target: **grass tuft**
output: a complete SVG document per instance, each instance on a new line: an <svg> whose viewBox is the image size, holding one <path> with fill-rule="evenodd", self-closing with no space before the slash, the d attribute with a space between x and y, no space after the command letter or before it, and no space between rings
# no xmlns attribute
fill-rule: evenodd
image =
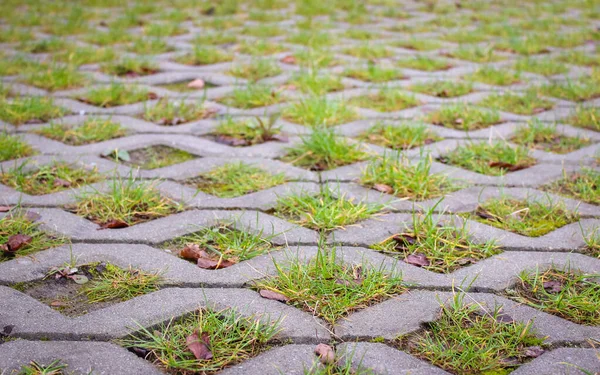
<svg viewBox="0 0 600 375"><path fill-rule="evenodd" d="M311 96L289 105L283 111L283 118L289 121L303 125L312 127L323 126L333 126L349 122L356 120L360 117L357 111L349 105L344 100L334 99L328 99L323 97Z"/></svg>
<svg viewBox="0 0 600 375"><path fill-rule="evenodd" d="M591 139L583 137L578 135L573 137L563 135L557 132L556 125L546 124L534 118L525 126L518 128L511 140L513 142L517 144L523 145L529 148L537 149L560 154L565 154L576 150L591 144Z"/></svg>
<svg viewBox="0 0 600 375"><path fill-rule="evenodd" d="M468 131L483 129L501 122L501 117L497 111L479 108L463 103L443 105L440 109L430 113L425 119L431 123L453 129Z"/></svg>
<svg viewBox="0 0 600 375"><path fill-rule="evenodd" d="M60 117L66 114L67 110L61 107L55 106L52 98L35 96L35 97L16 98L11 101L0 97L0 120L10 123L16 126L20 125L46 122L54 118Z"/></svg>
<svg viewBox="0 0 600 375"><path fill-rule="evenodd" d="M376 93L369 94L351 98L349 101L350 104L358 107L371 109L380 112L387 112L398 111L413 107L420 105L420 103L413 95L387 88L383 88Z"/></svg>
<svg viewBox="0 0 600 375"><path fill-rule="evenodd" d="M564 173L561 179L551 183L543 188L546 190L588 203L600 205L600 172L594 170L589 168L582 168L579 172L568 175Z"/></svg>
<svg viewBox="0 0 600 375"><path fill-rule="evenodd" d="M130 104L150 99L153 96L146 89L114 82L111 84L88 90L85 94L81 95L78 99L87 103L105 108Z"/></svg>
<svg viewBox="0 0 600 375"><path fill-rule="evenodd" d="M11 135L5 132L0 132L0 162L30 156L34 154L32 147L17 136Z"/></svg>
<svg viewBox="0 0 600 375"><path fill-rule="evenodd" d="M395 150L406 150L433 143L441 139L424 124L418 123L415 124L411 123L387 124L383 122L379 122L360 135L359 140L384 147L391 148Z"/></svg>
<svg viewBox="0 0 600 375"><path fill-rule="evenodd" d="M49 126L33 131L50 139L59 141L66 144L76 146L106 141L112 139L125 136L127 131L118 123L113 122L110 118L104 119L91 117L86 119L82 125L74 127L59 123L52 122Z"/></svg>
<svg viewBox="0 0 600 375"><path fill-rule="evenodd" d="M552 109L554 107L554 103L548 100L541 98L535 90L528 90L522 95L509 92L503 94L495 93L490 95L483 100L480 104L494 109L513 113L521 115L532 115Z"/></svg>
<svg viewBox="0 0 600 375"><path fill-rule="evenodd" d="M14 211L0 219L0 247L6 244L11 236L20 235L31 236L31 240L15 251L11 253L0 251L0 262L11 260L15 257L27 256L46 249L63 245L67 242L67 239L60 237L56 237L45 233L39 229L39 224L28 219L26 215L22 215Z"/></svg>

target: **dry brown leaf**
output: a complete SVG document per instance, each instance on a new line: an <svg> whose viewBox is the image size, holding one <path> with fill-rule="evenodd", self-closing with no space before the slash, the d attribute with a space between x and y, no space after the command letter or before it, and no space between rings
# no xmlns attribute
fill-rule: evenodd
<svg viewBox="0 0 600 375"><path fill-rule="evenodd" d="M201 89L205 87L205 83L204 80L200 79L195 79L187 84L187 87L190 88L197 89Z"/></svg>
<svg viewBox="0 0 600 375"><path fill-rule="evenodd" d="M387 194L391 194L395 191L394 190L391 186L384 184L374 184L373 189Z"/></svg>
<svg viewBox="0 0 600 375"><path fill-rule="evenodd" d="M10 206L0 206L0 212L8 212L12 209L11 208Z"/></svg>
<svg viewBox="0 0 600 375"><path fill-rule="evenodd" d="M196 331L186 338L186 344L188 348L194 355L196 359L201 360L208 360L213 358L213 355L209 348L209 335L206 333L202 333L200 338L197 331Z"/></svg>
<svg viewBox="0 0 600 375"><path fill-rule="evenodd" d="M197 261L197 266L204 269L220 269L229 267L236 264L230 261L221 259L219 260L214 260L210 258L206 257L200 257Z"/></svg>
<svg viewBox="0 0 600 375"><path fill-rule="evenodd" d="M53 183L54 186L57 187L63 187L67 188L71 186L71 182L58 178L56 178Z"/></svg>
<svg viewBox="0 0 600 375"><path fill-rule="evenodd" d="M296 59L294 56L290 55L287 55L289 56L284 57L280 60L282 63L289 64L296 64Z"/></svg>
<svg viewBox="0 0 600 375"><path fill-rule="evenodd" d="M259 290L259 294L264 298L278 301L283 302L288 302L289 298L286 296L280 293L265 289Z"/></svg>
<svg viewBox="0 0 600 375"><path fill-rule="evenodd" d="M124 221L117 219L112 219L100 225L100 229L116 229L129 227L129 224Z"/></svg>
<svg viewBox="0 0 600 375"><path fill-rule="evenodd" d="M197 244L187 244L179 253L179 254L182 258L192 260L196 260L202 256L201 254L201 250Z"/></svg>
<svg viewBox="0 0 600 375"><path fill-rule="evenodd" d="M17 251L24 246L32 242L32 237L27 235L19 234L17 234L9 237L7 242L6 244L8 247L8 251L12 252L16 252Z"/></svg>
<svg viewBox="0 0 600 375"><path fill-rule="evenodd" d="M335 361L335 353L333 348L329 345L322 343L316 346L315 350L315 354L317 354L320 358L320 362L324 364L333 364Z"/></svg>
<svg viewBox="0 0 600 375"><path fill-rule="evenodd" d="M430 262L426 255L421 253L414 253L416 254L411 254L406 257L405 261L410 264L415 266L422 267L429 266Z"/></svg>
<svg viewBox="0 0 600 375"><path fill-rule="evenodd" d="M157 94L153 92L148 92L147 97L150 100L158 99L159 98L158 94Z"/></svg>

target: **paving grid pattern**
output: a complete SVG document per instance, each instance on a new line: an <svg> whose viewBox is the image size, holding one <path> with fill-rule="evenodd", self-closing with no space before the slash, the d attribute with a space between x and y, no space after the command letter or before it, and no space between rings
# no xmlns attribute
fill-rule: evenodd
<svg viewBox="0 0 600 375"><path fill-rule="evenodd" d="M300 374L315 361L313 350L316 343L336 341L336 351L351 350L359 364L382 374L434 374L446 372L395 348L371 341L376 338L392 339L419 329L423 323L434 320L439 310L439 300L450 299L452 286L465 280L472 281L470 295L475 302L491 305L500 304L515 320L532 320L535 329L553 348L517 370L513 374L574 374L580 372L566 362L595 372L600 371L600 361L588 342L600 339L600 327L578 325L509 300L500 295L523 270L567 265L585 272L600 273L600 260L583 254L584 234L600 224L599 207L559 196L552 197L579 211L581 220L534 239L469 221L469 231L476 240L497 239L504 252L449 274L437 274L396 260L369 249L411 221L411 211L432 207L438 200L413 203L363 188L356 181L365 162L318 173L298 168L277 160L311 129L279 119L278 123L289 136L289 143L273 142L236 148L214 142L209 136L224 115L262 116L279 111L303 95L293 90L284 91L287 101L270 107L247 110L227 107L214 101L248 82L228 75L232 62L193 67L175 63L173 58L193 49L193 39L208 30L199 24L210 16L199 16L179 24L187 31L181 35L164 38L175 51L148 57L159 64L159 72L145 77L123 78L100 73L97 65L80 66L98 87L115 81L147 87L160 97L183 98L194 103L204 94L174 92L159 86L200 78L217 86L207 89L207 106L218 109L217 118L166 127L137 118L145 107L157 104L154 100L106 109L79 102L72 97L88 88L50 92L20 83L16 75L1 78L16 95L51 96L70 113L57 121L79 125L89 116L109 116L129 131L125 137L81 146L70 146L30 132L49 124L15 125L0 123L10 133L15 133L38 152L30 158L35 166L63 160L123 177L133 173L144 179L160 178L160 193L184 204L186 211L123 229L98 231L98 226L63 209L75 201L76 190L34 197L0 184L0 205L20 204L39 214L43 229L68 236L74 244L37 253L34 259L22 258L0 263L0 330L16 339L0 344L0 369L10 370L34 360L63 359L72 371L99 374L152 374L162 371L109 341L131 333L135 322L148 328L206 305L237 309L241 314L283 316L279 338L286 343L221 372L225 374ZM401 272L411 291L353 314L328 331L322 321L294 307L264 299L246 287L249 282L274 273L273 258L284 263L291 255L309 259L317 254L318 233L269 215L278 197L299 191L317 192L323 184L335 185L349 197L387 204L386 213L345 230L338 230L326 236L329 243L339 244L343 262L367 264ZM546 196L537 188L585 166L597 169L600 133L563 124L579 103L550 98L555 107L529 117L501 111L502 124L469 133L428 124L443 140L423 147L435 158L452 150L467 139L507 139L533 116L547 123L558 122L558 131L567 135L581 134L593 140L590 145L565 155L533 150L536 166L495 178L434 162L431 173L447 173L471 185L446 196L438 208L445 215L474 211L478 202L502 194L529 199ZM119 266L147 270L164 269L166 281L161 290L75 318L68 318L9 286L15 283L40 280L49 268L67 263L72 253L80 262L109 261ZM440 48L422 52L391 46L392 41L409 38L442 40L452 29L435 25L440 18L466 19L475 12L492 16L503 7L494 1L477 11L466 5L443 14L443 5L430 9L422 3L397 0L397 8L407 13L407 19L386 18L385 7L370 4L367 22L360 24L345 23L343 15L327 24L326 32L341 38L330 50L343 64L322 70L341 75L345 65L366 61L343 54L344 49L363 43L344 36L346 29L368 30L382 34L370 45L384 45L393 52L390 62L417 54L437 57L458 47L458 43L442 42ZM203 270L158 248L160 244L203 227L210 227L224 220L233 220L252 232L279 233L271 240L284 248L222 270ZM456 98L444 99L416 93L420 106L386 114L360 108L361 119L334 127L343 137L355 137L383 118L393 124L402 119L413 120L449 102L478 103L493 92L520 92L538 83L584 77L593 71L588 67L567 64L567 73L549 77L524 72L526 82L503 87L474 83L475 92ZM287 174L289 183L236 198L219 198L196 192L180 182L234 160ZM100 157L106 149L134 150L153 145L163 145L187 151L199 158L179 164L152 170L138 170ZM282 14L284 35L264 39L280 43L286 51L269 56L280 64L282 73L258 82L275 86L285 84L300 67L279 60L307 47L286 41L299 19L292 6L272 12ZM483 64L447 57L453 68L435 72L401 69L406 78L384 84L404 92L414 82L459 79L479 69ZM553 16L582 21L583 26L560 26L558 33L598 28L600 19L583 18L575 4ZM344 99L370 92L383 85L344 78L345 89L325 96ZM517 53L498 52L504 59L486 65L509 68L521 57ZM548 52L531 58L554 59L566 50L548 46ZM596 45L588 41L570 49L593 55ZM258 38L242 34L240 26L228 30L253 44ZM5 43L0 50L8 55L19 53L15 44ZM381 154L390 150L365 143L367 150ZM141 16L149 22L159 22L159 12ZM235 51L235 61L252 61L252 57ZM406 154L417 161L422 151L414 148ZM69 42L86 45L80 36L68 36ZM389 31L391 26L406 25L408 32ZM0 168L9 169L16 161L0 162ZM599 106L600 99L591 99L582 105ZM31 59L47 59L47 54L30 54ZM36 39L50 36L34 28ZM472 32L481 22L462 27ZM97 183L92 188L103 190L107 183ZM120 12L99 9L112 17ZM428 25L432 28L419 33L418 27ZM257 24L245 18L244 25ZM219 46L234 51L234 45ZM552 2L544 14L550 16ZM90 21L99 30L106 28ZM132 35L142 30L131 28Z"/></svg>

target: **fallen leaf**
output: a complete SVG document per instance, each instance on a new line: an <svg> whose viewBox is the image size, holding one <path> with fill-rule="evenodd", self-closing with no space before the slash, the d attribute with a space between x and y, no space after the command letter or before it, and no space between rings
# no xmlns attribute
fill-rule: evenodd
<svg viewBox="0 0 600 375"><path fill-rule="evenodd" d="M396 243L395 248L396 250L400 250L407 249L408 246L416 243L416 239L413 235L407 234L400 234L392 237L392 238Z"/></svg>
<svg viewBox="0 0 600 375"><path fill-rule="evenodd" d="M468 257L466 258L462 258L457 261L458 264L462 266L473 263L474 263L477 261L473 258Z"/></svg>
<svg viewBox="0 0 600 375"><path fill-rule="evenodd" d="M195 79L187 84L187 87L190 88L197 89L201 89L205 87L205 83L204 80L200 79Z"/></svg>
<svg viewBox="0 0 600 375"><path fill-rule="evenodd" d="M430 266L430 262L429 260L424 254L420 253L414 253L416 254L411 254L406 257L405 260L406 263L420 267Z"/></svg>
<svg viewBox="0 0 600 375"><path fill-rule="evenodd" d="M509 358L504 358L500 359L500 362L505 365L508 366L517 366L521 364L518 358L514 357L507 357Z"/></svg>
<svg viewBox="0 0 600 375"><path fill-rule="evenodd" d="M71 183L68 181L58 178L56 178L53 183L53 186L58 187L63 187L67 188L71 186Z"/></svg>
<svg viewBox="0 0 600 375"><path fill-rule="evenodd" d="M27 235L19 234L17 234L9 237L7 242L6 244L8 247L8 251L12 252L16 252L17 251L24 246L32 242L32 237Z"/></svg>
<svg viewBox="0 0 600 375"><path fill-rule="evenodd" d="M463 124L464 122L465 121L461 118L459 118L455 120L455 123L458 124Z"/></svg>
<svg viewBox="0 0 600 375"><path fill-rule="evenodd" d="M282 63L289 64L296 64L296 57L292 55L287 55L289 56L284 57L280 60Z"/></svg>
<svg viewBox="0 0 600 375"><path fill-rule="evenodd" d="M151 351L147 349L138 347L132 347L127 349L139 357L142 358L146 359L147 355L150 354Z"/></svg>
<svg viewBox="0 0 600 375"><path fill-rule="evenodd" d="M74 282L81 285L86 283L90 280L84 275L71 275L67 277L71 279L74 281Z"/></svg>
<svg viewBox="0 0 600 375"><path fill-rule="evenodd" d="M237 138L229 136L223 135L218 135L215 137L215 141L219 143L235 147L245 146L249 146L249 142L244 139Z"/></svg>
<svg viewBox="0 0 600 375"><path fill-rule="evenodd" d="M52 301L50 304L51 307L59 307L66 306L66 303L63 301Z"/></svg>
<svg viewBox="0 0 600 375"><path fill-rule="evenodd" d="M209 337L207 333L202 333L201 338L198 335L197 331L190 335L186 339L186 343L187 347L194 355L196 359L201 360L208 360L213 358L213 355L209 348Z"/></svg>
<svg viewBox="0 0 600 375"><path fill-rule="evenodd" d="M484 219L489 220L497 220L497 217L491 214L485 210L479 207L476 210L476 215Z"/></svg>
<svg viewBox="0 0 600 375"><path fill-rule="evenodd" d="M274 300L282 302L288 302L289 298L286 296L280 293L265 289L260 289L259 293L262 297L267 299Z"/></svg>
<svg viewBox="0 0 600 375"><path fill-rule="evenodd" d="M558 293L562 291L563 286L561 282L554 280L550 280L552 281L547 281L543 283L543 287L547 292Z"/></svg>
<svg viewBox="0 0 600 375"><path fill-rule="evenodd" d="M221 259L219 260L214 260L210 258L204 257L200 257L197 261L197 266L204 269L220 269L229 267L236 264L230 261Z"/></svg>
<svg viewBox="0 0 600 375"><path fill-rule="evenodd" d="M0 245L0 251L7 253L6 255L7 255L11 254L9 250L8 245L4 244Z"/></svg>
<svg viewBox="0 0 600 375"><path fill-rule="evenodd" d="M125 228L129 226L129 224L121 220L117 219L113 219L100 225L100 229L114 229Z"/></svg>
<svg viewBox="0 0 600 375"><path fill-rule="evenodd" d="M0 212L8 212L12 209L11 208L10 206L0 206Z"/></svg>
<svg viewBox="0 0 600 375"><path fill-rule="evenodd" d="M533 358L537 358L538 357L545 352L545 350L538 346L533 346L525 349L524 355L527 357Z"/></svg>
<svg viewBox="0 0 600 375"><path fill-rule="evenodd" d="M391 194L395 191L394 190L391 186L384 184L374 184L373 189L387 194Z"/></svg>
<svg viewBox="0 0 600 375"><path fill-rule="evenodd" d="M333 348L329 345L322 343L321 343L316 346L315 350L315 354L319 356L320 358L320 362L324 364L333 364L335 361L335 353Z"/></svg>
<svg viewBox="0 0 600 375"><path fill-rule="evenodd" d="M196 260L201 257L200 249L198 245L196 244L187 244L180 252L179 254L182 258L192 260Z"/></svg>
<svg viewBox="0 0 600 375"><path fill-rule="evenodd" d="M158 94L157 94L153 92L148 92L147 97L150 100L154 100L159 98Z"/></svg>
<svg viewBox="0 0 600 375"><path fill-rule="evenodd" d="M497 322L506 323L513 323L514 321L514 320L510 315L502 313L500 313L496 315L495 318Z"/></svg>

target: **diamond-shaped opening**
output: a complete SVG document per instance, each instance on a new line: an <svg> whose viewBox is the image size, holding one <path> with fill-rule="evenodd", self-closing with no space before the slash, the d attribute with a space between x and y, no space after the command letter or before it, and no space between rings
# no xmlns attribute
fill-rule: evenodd
<svg viewBox="0 0 600 375"><path fill-rule="evenodd" d="M218 102L224 105L231 107L243 109L251 109L269 106L284 102L285 98L281 90L267 85L253 84L242 88L237 88L229 94L216 100Z"/></svg>
<svg viewBox="0 0 600 375"><path fill-rule="evenodd" d="M380 112L389 112L398 111L417 106L421 104L412 94L408 94L397 90L385 89L381 89L379 92L351 98L349 101L350 104L358 107L371 109Z"/></svg>
<svg viewBox="0 0 600 375"><path fill-rule="evenodd" d="M554 108L555 103L540 96L536 90L528 90L521 95L511 92L491 94L478 104L495 109L522 115L534 115Z"/></svg>
<svg viewBox="0 0 600 375"><path fill-rule="evenodd" d="M158 290L161 278L158 273L147 272L131 268L124 269L110 263L96 262L75 267L67 266L49 270L49 276L41 280L28 283L16 284L12 287L34 298L69 317L76 317Z"/></svg>
<svg viewBox="0 0 600 375"><path fill-rule="evenodd" d="M229 116L226 120L220 122L213 132L206 137L215 142L234 147L244 147L264 143L270 141L288 142L287 136L282 132L280 127L276 126L274 117L267 120L258 118L237 120Z"/></svg>
<svg viewBox="0 0 600 375"><path fill-rule="evenodd" d="M363 169L359 182L366 187L388 194L394 195L400 198L418 201L442 197L447 193L458 190L465 185L451 179L445 174L439 173L430 173L432 160L428 158L421 158L415 163L400 154L388 154L373 160Z"/></svg>
<svg viewBox="0 0 600 375"><path fill-rule="evenodd" d="M198 157L186 151L162 145L157 145L133 150L128 152L129 160L124 162L124 164L131 165L143 169L150 170L169 166L182 163L191 160L198 158ZM113 159L115 158L114 153L106 157ZM115 157L119 160L119 154Z"/></svg>
<svg viewBox="0 0 600 375"><path fill-rule="evenodd" d="M433 124L456 130L471 131L487 128L504 122L498 112L486 109L476 107L463 103L445 105L438 109L430 112L425 116L424 120Z"/></svg>
<svg viewBox="0 0 600 375"><path fill-rule="evenodd" d="M508 197L501 197L499 198L493 198L479 204L475 212L469 216L473 219L488 225L529 237L539 237L555 230L565 225L575 222L579 220L579 215L575 212L568 211L563 202L548 202L536 200L521 200Z"/></svg>
<svg viewBox="0 0 600 375"><path fill-rule="evenodd" d="M0 182L5 185L13 188L18 191L31 195L42 195L56 193L68 189L73 189L85 185L100 181L104 178L98 173L96 169L89 170L84 168L78 168L63 162L53 162L55 163L40 166L30 167L25 163L21 164L3 172L0 176Z"/></svg>
<svg viewBox="0 0 600 375"><path fill-rule="evenodd" d="M379 122L358 136L359 140L395 150L408 150L437 142L443 139L424 124L401 123L397 125L383 122Z"/></svg>
<svg viewBox="0 0 600 375"><path fill-rule="evenodd" d="M521 365L543 353L544 338L538 337L529 322L516 321L499 308L485 308L477 303L465 304L463 294L457 294L449 305L443 306L438 319L424 325L423 330L398 338L396 344L400 349L443 369L451 373L496 374L508 374Z"/></svg>
<svg viewBox="0 0 600 375"><path fill-rule="evenodd" d="M39 223L36 223L37 215L30 213L21 211L13 208L9 213L0 219L0 262L7 261L16 258L30 255L49 248L59 246L68 241L64 238L44 232L39 229Z"/></svg>
<svg viewBox="0 0 600 375"><path fill-rule="evenodd" d="M283 184L287 181L286 175L282 173L274 174L269 173L258 167L239 162L237 163L228 163L198 176L185 181L186 184L194 187L203 192L222 198L232 198L267 189Z"/></svg>
<svg viewBox="0 0 600 375"><path fill-rule="evenodd" d="M450 220L433 217L433 211L429 211L423 215L414 214L413 224L407 227L401 232L392 236L381 242L370 246L375 250L394 257L414 266L421 267L433 272L442 273L449 273L502 252L493 242L480 243L473 240L470 236L466 225L456 227Z"/></svg>
<svg viewBox="0 0 600 375"><path fill-rule="evenodd" d="M374 203L356 202L342 194L340 195L334 194L330 189L326 188L319 194L307 193L304 192L286 196L279 197L277 204L274 209L270 210L270 213L293 223L299 225L315 230L324 232L339 229L343 229L348 226L367 219L376 214L383 209L383 205Z"/></svg>
<svg viewBox="0 0 600 375"><path fill-rule="evenodd" d="M600 324L600 287L596 274L587 274L567 267L563 269L552 268L545 270L536 269L532 271L521 273L515 286L507 291L507 295L518 302L528 305L550 314L555 315L578 324L596 326Z"/></svg>
<svg viewBox="0 0 600 375"><path fill-rule="evenodd" d="M154 105L145 107L144 112L139 115L141 119L155 123L164 126L175 126L207 118L214 116L217 111L215 108L206 107L202 99L197 102L192 102L184 100L176 100L163 97Z"/></svg>
<svg viewBox="0 0 600 375"><path fill-rule="evenodd" d="M536 164L536 159L529 155L529 151L526 147L520 146L515 147L505 142L497 141L492 143L486 142L469 142L461 145L452 151L438 158L440 162L467 169L482 174L494 176L501 176L507 173L516 171L528 168Z"/></svg>
<svg viewBox="0 0 600 375"><path fill-rule="evenodd" d="M549 191L588 203L599 205L600 203L600 172L594 170L590 168L582 168L580 171L563 176L560 180L555 181L543 187L543 189Z"/></svg>
<svg viewBox="0 0 600 375"><path fill-rule="evenodd" d="M57 122L43 128L37 129L34 132L43 136L69 145L76 146L101 142L122 137L127 135L127 130L118 123L113 121L109 118L99 118L89 117L80 125L69 125Z"/></svg>
<svg viewBox="0 0 600 375"><path fill-rule="evenodd" d="M22 140L21 138L4 132L0 132L0 162L16 159L33 155L35 152L31 146L27 143Z"/></svg>
<svg viewBox="0 0 600 375"><path fill-rule="evenodd" d="M335 249L320 249L316 257L307 262L299 259L294 259L285 264L277 265L277 275L268 277L256 282L253 288L259 291L262 297L277 300L309 312L321 318L331 325L350 313L381 302L406 290L399 275L394 273L387 273L380 269L359 265L345 264L336 254Z"/></svg>
<svg viewBox="0 0 600 375"><path fill-rule="evenodd" d="M183 93L201 92L205 89L211 88L218 87L218 85L206 80L202 80L203 84L200 84L199 80L194 80L190 81L182 81L166 84L159 85L157 86L172 91Z"/></svg>
<svg viewBox="0 0 600 375"><path fill-rule="evenodd" d="M428 82L416 83L409 87L410 90L416 92L442 98L450 98L462 96L470 93L474 91L472 82L467 81L432 81Z"/></svg>
<svg viewBox="0 0 600 375"><path fill-rule="evenodd" d="M528 125L519 128L511 139L512 142L518 144L531 148L559 154L564 154L572 152L589 145L592 143L591 139L584 136L579 135L571 137L560 133L556 130L556 126L548 125L538 121L532 121Z"/></svg>
<svg viewBox="0 0 600 375"><path fill-rule="evenodd" d="M105 189L85 192L79 195L77 203L70 207L71 211L99 225L105 229L120 229L170 215L181 210L183 205L163 196L157 188L158 181L146 181L130 176L126 178L118 177L108 182Z"/></svg>
<svg viewBox="0 0 600 375"><path fill-rule="evenodd" d="M140 357L150 361L168 374L207 374L216 372L253 357L270 348L278 331L278 326L276 322L267 318L255 322L254 317L247 317L241 316L233 309L220 310L202 309L181 317L174 318L155 327L151 330L141 330L119 341L120 344ZM160 337L158 341L156 334Z"/></svg>
<svg viewBox="0 0 600 375"><path fill-rule="evenodd" d="M233 224L225 222L175 239L166 243L162 247L167 251L177 256L193 263L204 269L218 269L225 268L267 253L273 250L273 246L270 241L270 237L263 237L262 233L254 234L246 230L236 229Z"/></svg>
<svg viewBox="0 0 600 375"><path fill-rule="evenodd" d="M88 104L104 108L109 108L118 106L127 105L158 98L157 94L149 91L145 88L132 85L128 85L113 82L108 85L104 85L99 87L94 87L82 94L77 95L75 99Z"/></svg>

